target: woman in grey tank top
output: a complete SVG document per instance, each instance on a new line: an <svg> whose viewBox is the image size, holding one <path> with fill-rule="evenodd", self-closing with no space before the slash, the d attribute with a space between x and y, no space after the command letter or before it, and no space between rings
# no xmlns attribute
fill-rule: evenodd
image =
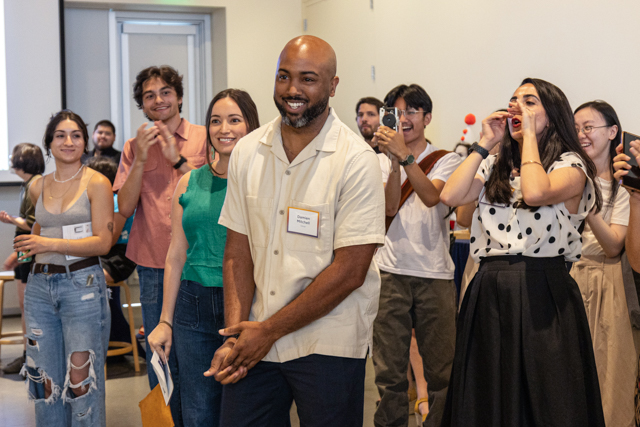
<svg viewBox="0 0 640 427"><path fill-rule="evenodd" d="M26 363L21 371L27 378L29 398L35 402L36 426L106 425L105 406L104 367L109 335L110 319L104 275L97 256L109 252L113 231L113 199L110 183L106 177L82 165L80 156L87 151L88 135L86 125L79 116L68 110L63 110L52 117L46 129L43 142L47 156L55 158L56 171L37 180L30 186L30 196L36 207L36 222L30 235L22 235L15 238L13 247L22 259L35 256L35 263L28 278L24 304L27 344Z"/></svg>

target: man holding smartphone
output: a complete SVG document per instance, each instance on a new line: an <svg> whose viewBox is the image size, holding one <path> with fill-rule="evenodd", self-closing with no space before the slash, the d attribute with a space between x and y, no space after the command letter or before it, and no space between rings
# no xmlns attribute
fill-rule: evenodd
<svg viewBox="0 0 640 427"><path fill-rule="evenodd" d="M376 374L376 381L381 399L374 418L375 426L406 426L408 422L407 373L411 336L414 328L428 389L428 403L424 397L418 400L416 410L426 417L425 426L440 426L455 349L456 290L453 280L455 267L449 252L448 207L440 202L440 193L446 181L462 161L456 153L438 150L425 137L424 130L432 119L432 101L426 91L417 84L396 86L385 97L385 107L398 112L396 120L386 121L386 114L382 123L396 122L397 131L387 126L380 126L375 135L382 154L378 155L385 185L386 216L394 217L385 236L385 245L377 251L375 258L381 270L381 288L379 310L373 329L373 358ZM406 180L415 190L400 207L401 189ZM426 175L420 166L422 160L436 163Z"/></svg>

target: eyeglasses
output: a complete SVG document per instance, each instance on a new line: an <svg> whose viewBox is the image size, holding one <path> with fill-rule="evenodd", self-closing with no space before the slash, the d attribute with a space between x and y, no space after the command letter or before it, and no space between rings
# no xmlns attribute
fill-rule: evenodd
<svg viewBox="0 0 640 427"><path fill-rule="evenodd" d="M579 134L581 132L586 135L590 134L593 130L594 129L609 127L611 127L609 125L606 125L602 126L585 126L581 128L576 127L576 132Z"/></svg>
<svg viewBox="0 0 640 427"><path fill-rule="evenodd" d="M410 119L417 114L421 113L425 114L427 113L423 111L411 110L398 110L398 118L402 117L403 114L407 119Z"/></svg>

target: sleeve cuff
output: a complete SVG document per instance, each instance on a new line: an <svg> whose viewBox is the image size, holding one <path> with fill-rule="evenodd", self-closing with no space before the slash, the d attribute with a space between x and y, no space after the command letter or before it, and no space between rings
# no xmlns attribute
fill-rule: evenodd
<svg viewBox="0 0 640 427"><path fill-rule="evenodd" d="M372 244L376 244L379 246L383 245L385 241L385 236L383 234L379 235L361 236L351 238L347 238L339 239L334 242L334 249L338 249L344 247L360 245Z"/></svg>
<svg viewBox="0 0 640 427"><path fill-rule="evenodd" d="M247 235L247 232L245 227L241 224L234 222L229 219L225 217L220 217L218 223L219 224L235 232L245 235Z"/></svg>

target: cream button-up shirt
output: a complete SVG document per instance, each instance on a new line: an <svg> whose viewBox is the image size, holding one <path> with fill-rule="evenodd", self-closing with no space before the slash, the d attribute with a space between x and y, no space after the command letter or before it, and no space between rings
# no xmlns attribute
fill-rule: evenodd
<svg viewBox="0 0 640 427"><path fill-rule="evenodd" d="M234 231L248 236L254 265L255 294L249 320L264 321L295 299L333 260L333 250L347 246L384 243L384 193L379 164L375 153L363 140L342 123L332 110L322 130L290 164L284 150L281 135L281 117L250 133L237 144L230 159L227 193L219 223ZM371 345L373 321L377 313L381 278L376 263L372 260L363 284L325 316L277 341L263 360L274 362L283 362L313 354L355 358L364 358ZM289 207L319 213L318 237L288 232Z"/></svg>

